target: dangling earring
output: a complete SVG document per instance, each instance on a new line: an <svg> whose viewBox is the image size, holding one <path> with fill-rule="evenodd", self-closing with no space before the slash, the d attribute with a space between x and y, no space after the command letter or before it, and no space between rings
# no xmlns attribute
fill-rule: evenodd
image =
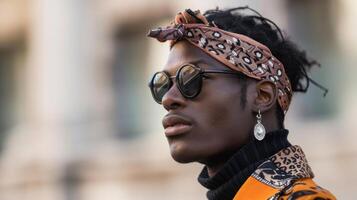
<svg viewBox="0 0 357 200"><path fill-rule="evenodd" d="M260 110L258 110L258 114L256 115L257 121L257 122L254 128L254 135L256 139L260 141L264 139L266 132L265 128L261 122L262 122L262 118L261 115Z"/></svg>

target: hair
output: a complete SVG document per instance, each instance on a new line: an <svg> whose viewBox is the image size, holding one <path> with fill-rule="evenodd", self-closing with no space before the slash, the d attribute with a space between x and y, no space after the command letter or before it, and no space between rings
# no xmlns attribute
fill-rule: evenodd
<svg viewBox="0 0 357 200"><path fill-rule="evenodd" d="M214 25L224 30L245 35L263 44L269 48L274 56L280 60L284 66L288 77L290 80L293 92L306 92L309 86L309 81L321 88L324 88L308 77L307 72L311 67L320 65L315 60L308 58L305 51L301 50L289 39L285 38L279 27L272 21L264 17L256 11L246 6L223 10L217 9L209 10L204 13L204 15L212 26ZM276 114L280 128L284 128L284 114L280 106L276 106ZM242 104L245 105L246 99L246 92L244 92L241 100L245 99ZM242 11L250 11L254 14L248 15L243 13ZM243 84L243 91L246 91L247 84Z"/></svg>

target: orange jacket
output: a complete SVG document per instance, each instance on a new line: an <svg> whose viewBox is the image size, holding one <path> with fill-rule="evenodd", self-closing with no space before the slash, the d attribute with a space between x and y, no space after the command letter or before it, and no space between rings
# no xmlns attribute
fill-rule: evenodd
<svg viewBox="0 0 357 200"><path fill-rule="evenodd" d="M268 160L261 164L249 178L245 182L238 191L233 200L296 200L294 199L303 200L335 200L336 198L328 191L318 186L312 179L314 176L302 150L299 146L296 145L285 148L269 158Z"/></svg>

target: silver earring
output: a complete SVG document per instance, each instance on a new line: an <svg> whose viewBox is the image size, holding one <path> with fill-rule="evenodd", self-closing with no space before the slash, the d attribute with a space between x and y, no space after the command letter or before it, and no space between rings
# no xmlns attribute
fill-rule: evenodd
<svg viewBox="0 0 357 200"><path fill-rule="evenodd" d="M260 110L258 110L258 114L256 115L257 121L257 122L254 128L254 135L256 139L260 141L264 139L266 132L265 128L261 122L262 122L262 118L261 115Z"/></svg>

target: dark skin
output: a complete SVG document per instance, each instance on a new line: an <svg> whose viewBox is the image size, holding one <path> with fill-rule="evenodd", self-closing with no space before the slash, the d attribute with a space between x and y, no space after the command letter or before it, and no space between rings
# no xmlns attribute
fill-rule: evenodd
<svg viewBox="0 0 357 200"><path fill-rule="evenodd" d="M195 99L185 99L178 90L175 83L165 95L162 100L162 104L169 114L175 114L189 119L192 124L192 129L187 133L167 138L170 148L171 155L173 159L180 163L199 162L206 165L210 176L215 175L233 154L249 141L253 139L253 129L256 122L256 115L259 109L262 115L262 122L265 127L267 132L278 129L278 124L275 115L275 111L277 104L277 90L275 84L269 80L257 81L252 79L248 79L246 94L246 105L242 108L241 101L241 86L237 76L231 75L213 74L209 74L207 79L204 79L201 92ZM173 77L181 65L188 63L194 63L204 69L226 70L228 69L225 65L211 57L201 50L186 41L180 41L175 44L171 50L166 64L163 69Z"/></svg>

